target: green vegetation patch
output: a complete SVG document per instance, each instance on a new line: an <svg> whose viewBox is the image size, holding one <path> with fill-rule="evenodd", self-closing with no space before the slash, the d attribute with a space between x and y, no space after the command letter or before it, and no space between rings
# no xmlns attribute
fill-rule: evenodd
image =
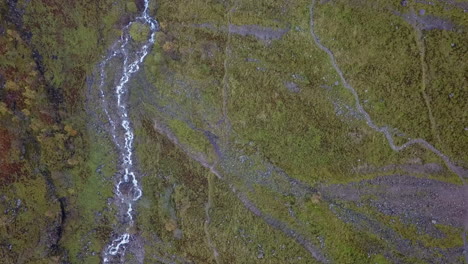
<svg viewBox="0 0 468 264"><path fill-rule="evenodd" d="M209 142L200 131L197 131L191 128L184 122L176 119L173 119L168 122L169 127L181 142L183 144L185 144L190 147L194 150L203 153L208 153L211 146Z"/></svg>
<svg viewBox="0 0 468 264"><path fill-rule="evenodd" d="M150 30L148 25L138 22L134 22L130 27L129 32L132 39L137 42L143 42L147 40L149 36Z"/></svg>

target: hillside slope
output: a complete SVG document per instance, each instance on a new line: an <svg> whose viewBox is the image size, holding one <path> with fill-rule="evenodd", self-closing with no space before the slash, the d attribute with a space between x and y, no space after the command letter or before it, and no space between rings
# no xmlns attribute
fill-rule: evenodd
<svg viewBox="0 0 468 264"><path fill-rule="evenodd" d="M468 119L468 6L462 1L445 1L279 0L194 0L188 1L150 0L148 14L159 23L154 44L129 79L123 97L131 124L135 172L143 193L132 210L134 225L127 229L130 240L111 262L126 263L468 263L467 233ZM146 1L32 1L10 0L0 3L0 255L5 263L101 263L108 244L117 237L128 220L123 219L117 183L121 177L118 140L129 130L112 128L112 120L120 120L121 110L107 105L117 100L114 92L130 55L149 39L149 24L138 20ZM123 36L130 36L122 56L102 63ZM130 21L138 21L132 27L124 28ZM107 83L100 83L103 72Z"/></svg>

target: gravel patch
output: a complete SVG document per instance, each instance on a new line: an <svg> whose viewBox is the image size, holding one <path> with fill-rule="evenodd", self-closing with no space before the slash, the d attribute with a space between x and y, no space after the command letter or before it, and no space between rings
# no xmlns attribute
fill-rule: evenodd
<svg viewBox="0 0 468 264"><path fill-rule="evenodd" d="M371 232L387 242L383 249L379 245L375 245L369 249L369 254L382 254L393 263L409 263L403 258L407 257L411 257L431 263L462 263L459 257L463 255L463 247L447 248L426 248L419 243L415 243L403 237L393 229L376 220L369 217L363 214L341 206L337 204L330 204L330 210L338 216L343 221L351 224L356 228L365 232Z"/></svg>
<svg viewBox="0 0 468 264"><path fill-rule="evenodd" d="M321 192L330 199L353 202L359 204L369 205L385 215L398 216L405 222L414 224L422 231L430 232L433 228L434 223L449 225L456 227L464 227L467 223L467 195L468 187L452 184L430 179L426 179L403 175L391 175L389 176L383 176L370 180L366 180L355 183L330 185L320 188Z"/></svg>
<svg viewBox="0 0 468 264"><path fill-rule="evenodd" d="M295 93L299 93L301 90L300 88L296 83L292 82L285 82L284 84L287 89L291 92Z"/></svg>
<svg viewBox="0 0 468 264"><path fill-rule="evenodd" d="M277 29L268 27L264 27L257 25L237 25L229 24L229 27L224 26L218 27L212 24L208 23L201 24L197 24L193 26L201 28L206 28L215 31L220 31L238 35L243 36L251 36L257 38L257 39L265 42L269 42L273 40L277 40L283 37L289 30L289 28L281 28Z"/></svg>
<svg viewBox="0 0 468 264"><path fill-rule="evenodd" d="M368 165L364 165L354 168L353 172L360 174L364 174L380 172L389 172L398 170L402 170L406 173L413 175L414 174L423 174L430 175L441 174L446 171L443 166L439 164L435 163L428 163L424 164L392 164L382 167L376 167Z"/></svg>
<svg viewBox="0 0 468 264"><path fill-rule="evenodd" d="M436 29L450 31L454 30L457 26L447 19L445 19L435 16L431 15L427 15L425 10L422 9L417 12L420 14L414 13L416 12L401 13L397 11L394 11L394 14L399 16L414 27L418 27L422 30L432 30Z"/></svg>

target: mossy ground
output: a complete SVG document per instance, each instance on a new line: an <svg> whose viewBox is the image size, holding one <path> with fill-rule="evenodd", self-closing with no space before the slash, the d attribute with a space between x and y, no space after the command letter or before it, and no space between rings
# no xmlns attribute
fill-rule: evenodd
<svg viewBox="0 0 468 264"><path fill-rule="evenodd" d="M120 33L118 24L122 22L122 15L131 16L132 12L127 12L125 3L115 4L110 1L96 1L92 3L51 1L6 1L0 4L1 16L0 97L2 151L0 163L2 167L1 181L2 207L2 216L1 249L2 263L99 263L101 250L110 237L114 215L108 205L108 199L113 196L112 178L115 169L111 166L115 161L111 142L88 126L89 119L84 109L86 87L85 80L109 45Z"/></svg>
<svg viewBox="0 0 468 264"><path fill-rule="evenodd" d="M438 157L418 145L398 152L391 150L385 137L368 127L359 115L352 111L354 99L342 84L327 55L316 46L310 34L310 1L279 2L275 1L245 1L219 2L193 1L190 6L172 1L161 1L156 14L161 25L156 45L145 64L143 78L149 82L135 87L135 97L148 96L141 111L157 117L158 122L166 122L177 138L193 150L200 151L201 131L208 130L213 132L233 150L248 156L260 157L284 170L288 175L312 186L321 183L333 184L358 181L384 174L405 173L399 169L378 173L358 173L355 168L369 166L380 167L393 164L443 163ZM424 138L462 165L467 162L466 153L462 151L465 134L462 120L466 119L461 101L457 101L463 93L461 87L467 83L463 76L464 63L457 68L453 63L462 56L463 48L451 49L444 45L450 42L463 42L465 36L457 31L450 32L439 30L424 31L426 50L426 62L430 78L426 90L437 126L436 136L433 132L427 106L422 93L422 69L415 28L398 16L394 12L410 12L398 3L351 1L331 1L315 7L315 29L325 45L332 50L347 79L357 91L365 109L379 126L386 125L397 129L396 144L404 144L408 138ZM388 263L386 250L392 250L380 235L360 230L339 218L328 206L328 201L313 202L279 194L260 184L252 190L247 187L243 189L251 200L270 215L311 237L322 237L325 241L324 250L329 258L339 263ZM236 25L252 25L289 30L281 39L264 42L250 36L241 36L227 33L228 23ZM366 215L399 232L412 241L421 241L428 248L449 245L447 240L436 240L412 231L414 227L407 224L393 225L392 220L380 217L373 211L366 211ZM458 9L443 11L431 7L430 12L463 25ZM419 176L460 184L460 179L446 169L443 173ZM285 82L294 82L300 89L294 93L285 86ZM454 92L452 97L435 96L434 92L443 94L446 89ZM296 218L288 216L287 204L297 213ZM449 227L449 233L459 237L460 229ZM435 67L446 69L447 75L435 74ZM450 117L446 114L448 99L453 113ZM203 211L201 201L197 213L192 212L194 219ZM177 118L176 125L170 123L171 118ZM230 132L224 138L227 124ZM219 206L215 201L213 211Z"/></svg>
<svg viewBox="0 0 468 264"><path fill-rule="evenodd" d="M138 221L139 231L147 242L145 249L148 262L156 261L150 256L157 256L163 259L180 258L203 263L215 263L203 226L206 217L204 208L208 200L208 177L209 171L190 159L167 139L162 135L155 131L151 121L145 120L142 129L138 131L138 135L140 148L138 153L145 175L142 182L145 187L145 195L140 204L139 209ZM304 261L314 263L308 254L298 245L289 243L289 239L283 234L260 221L243 206L237 199L226 184L215 178L213 180L212 208L209 212L211 220L207 230L211 235L211 240L219 255L220 263L300 263Z"/></svg>
<svg viewBox="0 0 468 264"><path fill-rule="evenodd" d="M368 127L352 110L354 103L351 94L343 87L326 54L316 47L309 31L309 1L189 1L163 1L150 5L161 27L156 44L137 77L148 83L132 83L132 113L136 135L135 143L144 194L138 205L137 232L145 242L146 262L170 260L177 262L225 263L314 263L309 253L287 236L250 212L231 191L229 184L236 186L265 213L306 236L335 263L389 263L387 251L397 251L390 243L370 230L364 231L338 217L329 204L316 193L300 197L279 193L265 184L242 185L254 181L226 169L225 181L218 179L153 128L153 119L163 122L189 150L205 155L214 166L219 154L210 140L216 140L225 149L267 162L307 185L346 183L373 178L381 173L355 173L355 168L368 165L378 167L394 164L441 162L436 156L417 146L398 153L391 150L385 138ZM99 263L99 254L111 235L116 213L108 202L112 194L115 158L110 139L92 128L85 110L86 80L110 44L121 35L120 29L138 10L138 1L104 1L18 1L16 8L25 11L19 23L6 2L1 2L0 47L0 164L1 195L0 254L6 262L54 263L64 261L75 263ZM317 5L315 9L315 29L324 44L332 50L346 78L357 91L364 107L378 124L399 129L398 143L404 143L406 137L425 139L460 164L467 164L466 100L467 42L465 16L460 9L444 7L441 1L431 6L418 2L404 8L399 2L376 1L370 2L337 0ZM375 219L413 243L428 248L460 247L459 227L437 226L447 236L438 239L418 232L414 226L378 213L373 208L339 205ZM454 31L424 30L420 39L415 28L394 12L409 12L420 9L458 25ZM288 31L279 40L262 41L254 37L228 34L228 24L253 25ZM446 170L439 174L419 176L460 184L459 179ZM133 38L139 41L145 34L145 28L137 24L131 29ZM425 92L430 101L425 102L422 90L423 67L427 69ZM210 224L205 223L210 183L212 204L208 212ZM401 256L400 261L413 263L415 258ZM254 165L249 168L258 173L265 165ZM286 84L296 83L298 90L291 91ZM206 131L211 131L217 138L208 138ZM425 47L425 57L421 60L421 47ZM436 125L431 125L429 107ZM220 257L213 257L215 248Z"/></svg>

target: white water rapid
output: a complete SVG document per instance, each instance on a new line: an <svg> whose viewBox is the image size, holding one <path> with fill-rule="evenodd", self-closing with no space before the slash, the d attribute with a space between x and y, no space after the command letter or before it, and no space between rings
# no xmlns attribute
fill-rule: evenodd
<svg viewBox="0 0 468 264"><path fill-rule="evenodd" d="M119 209L124 210L119 230L125 230L118 233L118 237L112 240L108 246L103 250L103 263L115 262L111 260L116 258L121 259L125 254L125 250L131 240L132 234L131 230L134 225L133 212L133 205L142 195L142 191L134 168L133 153L133 145L134 135L128 112L128 83L133 74L137 72L154 43L155 39L155 34L158 29L158 25L157 21L150 17L148 8L149 4L149 0L144 0L144 9L141 14L123 28L121 38L112 46L107 57L103 59L100 65L100 77L99 90L101 98L102 106L110 124L110 132L118 151L120 161L119 172L120 176L115 187L115 193L117 197ZM130 30L133 23L140 23L149 27L148 39L140 43L132 39L130 35ZM111 71L120 69L117 67L122 67L122 73L111 72L115 77L107 79L106 69ZM106 89L110 84L113 88L112 93L106 92ZM114 66L114 61L119 61L121 65Z"/></svg>

